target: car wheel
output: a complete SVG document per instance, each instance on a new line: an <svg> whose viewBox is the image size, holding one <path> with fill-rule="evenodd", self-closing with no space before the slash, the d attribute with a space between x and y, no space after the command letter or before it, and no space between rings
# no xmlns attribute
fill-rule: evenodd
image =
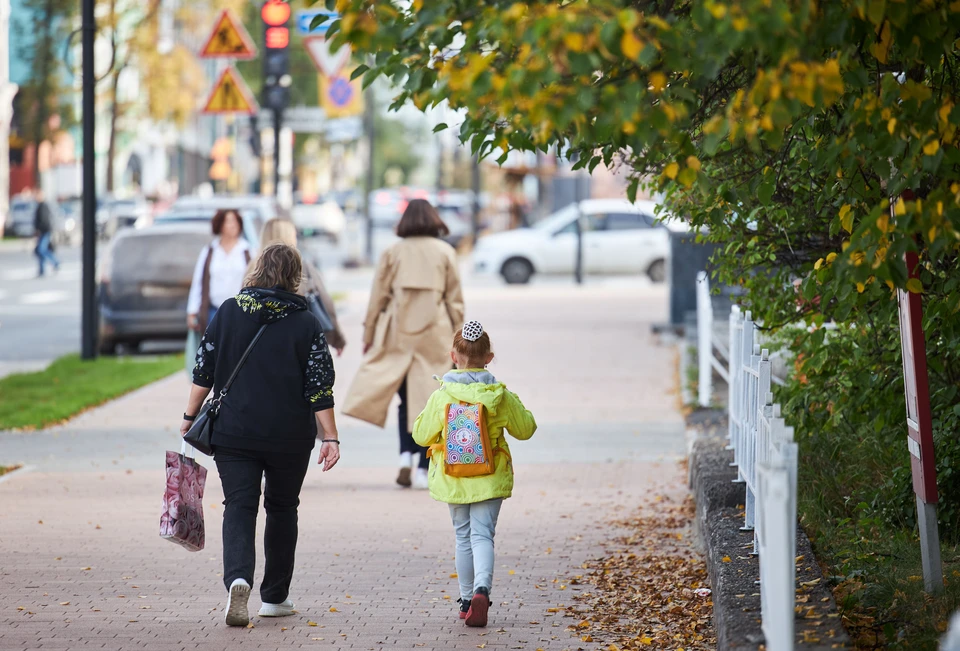
<svg viewBox="0 0 960 651"><path fill-rule="evenodd" d="M666 274L665 261L661 259L655 261L648 267L647 274L651 281L655 283L663 283L666 279Z"/></svg>
<svg viewBox="0 0 960 651"><path fill-rule="evenodd" d="M524 284L528 283L534 272L533 266L528 260L521 258L511 258L504 263L501 270L501 273L505 281L509 284Z"/></svg>

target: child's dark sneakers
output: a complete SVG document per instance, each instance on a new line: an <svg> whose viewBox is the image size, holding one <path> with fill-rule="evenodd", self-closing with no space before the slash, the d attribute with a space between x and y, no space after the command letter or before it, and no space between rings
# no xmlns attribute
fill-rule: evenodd
<svg viewBox="0 0 960 651"><path fill-rule="evenodd" d="M477 589L470 603L465 619L466 625L470 627L484 627L487 625L488 611L490 604L488 589L482 587Z"/></svg>
<svg viewBox="0 0 960 651"><path fill-rule="evenodd" d="M465 600L461 597L458 601L459 605L460 603L459 616L460 619L466 619L468 613L471 605L471 600Z"/></svg>

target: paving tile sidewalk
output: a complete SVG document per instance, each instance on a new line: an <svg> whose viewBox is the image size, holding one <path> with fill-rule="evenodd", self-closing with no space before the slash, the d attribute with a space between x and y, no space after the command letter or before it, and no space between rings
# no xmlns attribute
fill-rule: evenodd
<svg viewBox="0 0 960 651"><path fill-rule="evenodd" d="M177 442L167 415L180 409L187 382L178 375L48 432L25 435L0 434L0 454L16 445L19 455L38 469L0 484L0 649L296 649L300 648L415 649L575 649L585 645L564 629L571 621L546 609L570 603L577 587L565 583L612 533L605 523L661 493L682 494L685 478L674 460L684 453L684 427L675 407L674 349L658 346L648 327L666 313L663 289L629 285L610 289L476 290L467 294L468 316L485 321L500 358L493 368L537 415L541 430L528 445L516 444L517 491L504 507L498 528L494 605L487 630L466 629L456 617L452 530L446 506L432 501L425 493L399 490L392 484L394 433L343 421L344 463L328 475L311 468L302 496L297 571L292 590L301 614L277 620L254 618L252 629L229 629L222 624L220 523L222 494L211 459L203 461L211 470L204 502L208 530L207 549L193 555L156 537L163 480L162 450ZM359 360L355 344L338 363L341 396ZM362 296L344 314L347 327L357 331ZM250 612L260 604L255 589Z"/></svg>

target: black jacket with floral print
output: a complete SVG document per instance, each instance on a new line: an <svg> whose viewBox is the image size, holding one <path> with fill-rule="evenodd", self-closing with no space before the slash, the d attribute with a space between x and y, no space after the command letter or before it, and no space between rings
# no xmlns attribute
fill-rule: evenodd
<svg viewBox="0 0 960 651"><path fill-rule="evenodd" d="M278 289L246 288L235 297L223 303L208 327L197 350L194 383L219 393L262 324L269 324L240 371L224 402L214 427L213 445L250 450L295 452L312 449L317 433L314 412L332 408L335 373L332 360L320 323L308 310L304 297Z"/></svg>

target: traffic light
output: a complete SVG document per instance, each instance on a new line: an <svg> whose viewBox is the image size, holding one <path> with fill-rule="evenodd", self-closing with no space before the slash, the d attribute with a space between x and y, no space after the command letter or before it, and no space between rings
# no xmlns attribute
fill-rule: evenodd
<svg viewBox="0 0 960 651"><path fill-rule="evenodd" d="M264 40L265 44L264 61L264 106L281 112L289 104L290 96L289 51L290 33L287 25L291 12L289 4L282 0L266 0L261 9L261 15L264 25Z"/></svg>

